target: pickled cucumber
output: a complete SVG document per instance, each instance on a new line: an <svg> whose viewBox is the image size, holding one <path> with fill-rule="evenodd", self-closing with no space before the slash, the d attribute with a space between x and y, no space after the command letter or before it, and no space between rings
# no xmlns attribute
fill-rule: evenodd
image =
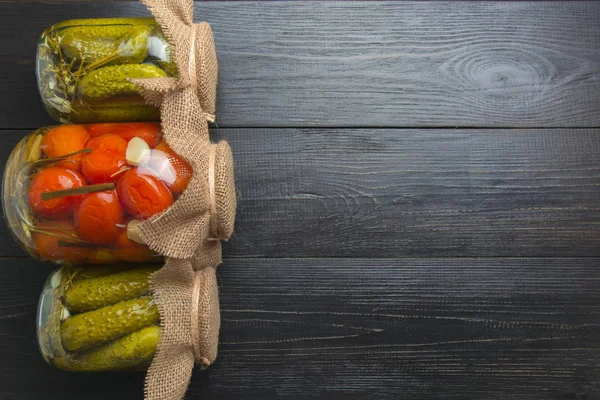
<svg viewBox="0 0 600 400"><path fill-rule="evenodd" d="M134 95L138 93L137 87L126 79L131 78L151 78L166 77L166 72L157 66L148 64L128 64L126 65L118 65L99 68L90 72L80 80L77 89L78 95L82 97L95 98L104 98L114 96L119 96Z"/></svg>
<svg viewBox="0 0 600 400"><path fill-rule="evenodd" d="M160 335L160 328L156 325L152 325L127 335L114 341L102 347L85 352L56 358L53 363L59 368L69 371L103 371L133 369L141 369L147 367L151 361L156 351Z"/></svg>
<svg viewBox="0 0 600 400"><path fill-rule="evenodd" d="M175 77L178 76L178 70L176 64L172 62L168 61L160 61L156 62L166 73L169 76Z"/></svg>
<svg viewBox="0 0 600 400"><path fill-rule="evenodd" d="M120 264L111 264L94 266L93 268L83 267L74 267L66 268L69 278L71 282L76 282L80 280L95 278L125 271L133 269L131 265L124 263Z"/></svg>
<svg viewBox="0 0 600 400"><path fill-rule="evenodd" d="M66 28L60 35L60 47L65 59L69 63L73 61L86 64L100 63L104 65L125 64L140 64L148 57L147 41L152 31L150 26L116 25L99 25L97 26L77 26Z"/></svg>
<svg viewBox="0 0 600 400"><path fill-rule="evenodd" d="M63 346L65 350L73 352L86 350L112 341L120 337L150 325L158 323L159 319L159 312L153 300L147 297L129 300L84 313L75 315L67 319L61 324L60 331Z"/></svg>
<svg viewBox="0 0 600 400"><path fill-rule="evenodd" d="M141 104L141 98L136 102L132 102L129 106L112 99L104 105L87 105L73 106L73 112L71 113L69 122L80 123L92 121L114 122L131 121L152 121L159 120L160 116L158 108L145 104ZM51 115L54 112L50 111Z"/></svg>
<svg viewBox="0 0 600 400"><path fill-rule="evenodd" d="M152 78L177 75L177 69L171 59L171 49L159 26L153 18L105 18L94 19L69 20L54 25L44 32L38 46L37 66L38 86L46 109L53 118L64 123L113 122L158 120L161 116L156 108L145 104L136 87L128 82L127 78Z"/></svg>
<svg viewBox="0 0 600 400"><path fill-rule="evenodd" d="M64 297L64 303L71 313L79 313L93 310L127 300L137 298L149 294L149 277L157 269L148 267L129 270L89 279L78 280L69 286L65 292Z"/></svg>
<svg viewBox="0 0 600 400"><path fill-rule="evenodd" d="M116 17L114 18L89 18L65 20L52 25L48 31L48 33L59 30L76 26L99 26L122 25L129 25L133 26L144 25L154 25L156 22L154 18L150 17Z"/></svg>

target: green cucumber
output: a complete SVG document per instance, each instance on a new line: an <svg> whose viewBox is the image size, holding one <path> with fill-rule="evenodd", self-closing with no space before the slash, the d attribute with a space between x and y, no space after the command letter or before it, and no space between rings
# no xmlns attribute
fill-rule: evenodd
<svg viewBox="0 0 600 400"><path fill-rule="evenodd" d="M159 319L159 312L153 300L149 296L122 302L84 313L71 316L62 323L60 329L62 344L65 350L71 352L78 352L102 345L147 326L158 323Z"/></svg>

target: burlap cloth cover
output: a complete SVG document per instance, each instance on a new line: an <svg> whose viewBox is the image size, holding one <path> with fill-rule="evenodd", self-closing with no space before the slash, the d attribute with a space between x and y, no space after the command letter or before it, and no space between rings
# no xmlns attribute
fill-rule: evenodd
<svg viewBox="0 0 600 400"><path fill-rule="evenodd" d="M161 335L156 354L147 374L145 393L148 400L176 400L184 397L195 361L206 368L216 359L220 321L218 294L215 268L221 261L221 240L228 239L233 230L236 202L233 174L233 159L229 145L223 141L214 145L210 140L207 120L214 120L217 77L217 63L212 33L207 23L193 24L193 0L141 0L153 14L170 43L171 56L178 68L179 77L131 80L139 86L146 101L160 108L163 135L168 144L191 164L194 173L185 191L168 210L138 225L138 235L151 249L166 256L165 266L151 277L151 290L158 306L161 320Z"/></svg>

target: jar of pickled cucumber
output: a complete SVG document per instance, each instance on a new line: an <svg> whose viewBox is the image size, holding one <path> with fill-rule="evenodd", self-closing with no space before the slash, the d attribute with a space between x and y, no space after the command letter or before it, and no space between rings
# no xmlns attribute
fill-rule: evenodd
<svg viewBox="0 0 600 400"><path fill-rule="evenodd" d="M156 350L160 334L158 309L149 293L149 276L159 268L151 265L128 266L124 265L86 267L64 266L51 274L45 285L39 301L37 324L38 341L41 352L47 362L63 370L81 371L142 370L148 367Z"/></svg>
<svg viewBox="0 0 600 400"><path fill-rule="evenodd" d="M38 88L47 111L56 120L64 123L73 122L146 121L159 120L159 114L157 109L146 104L139 95L136 87L126 79L131 78L151 78L176 76L176 68L170 57L170 49L166 39L155 20L151 18L104 18L92 19L70 20L53 25L42 34L39 42L37 54L37 70Z"/></svg>
<svg viewBox="0 0 600 400"><path fill-rule="evenodd" d="M62 263L115 263L121 261L136 262L163 261L145 246L137 235L136 224L167 209L185 189L192 175L192 167L162 140L159 123L148 122L134 123L107 123L84 125L69 124L38 129L22 139L8 158L4 175L2 196L4 213L11 231L18 241L34 258Z"/></svg>

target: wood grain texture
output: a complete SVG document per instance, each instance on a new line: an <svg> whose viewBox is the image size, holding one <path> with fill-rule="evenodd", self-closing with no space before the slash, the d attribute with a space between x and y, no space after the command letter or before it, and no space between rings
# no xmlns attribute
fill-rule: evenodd
<svg viewBox="0 0 600 400"><path fill-rule="evenodd" d="M221 129L212 133L217 138L228 138L234 151L239 202L235 232L224 252L229 256L258 257L456 257L479 256L600 256L600 129L487 130L340 129ZM0 229L0 256L22 255L3 225ZM4 159L23 131L5 131L0 146L0 159Z"/></svg>
<svg viewBox="0 0 600 400"><path fill-rule="evenodd" d="M600 25L600 2L404 2L196 2L196 16L212 24L220 63L218 123L213 137L229 139L235 155L239 207L235 235L223 249L227 258L219 270L222 318L219 362L205 372L195 371L186 399L451 399L600 400ZM39 292L53 266L25 258L2 222L0 234L0 400L142 399L143 373L67 374L45 364L37 350L35 316ZM52 123L39 102L35 78L35 49L40 32L53 23L72 18L149 15L142 5L134 2L0 1L0 166L25 131Z"/></svg>
<svg viewBox="0 0 600 400"><path fill-rule="evenodd" d="M407 399L597 399L600 393L597 385L600 331L600 258L526 259L495 259L400 259L392 260L314 259L226 260L219 270L222 316L220 360L205 373L195 372L187 398L264 399L286 398ZM0 399L24 399L105 398L141 399L142 378L141 374L66 374L46 365L37 352L34 325L38 291L51 268L27 259L0 259L0 321L0 372L4 378Z"/></svg>
<svg viewBox="0 0 600 400"><path fill-rule="evenodd" d="M239 196L238 216L235 233L225 251L229 256L302 257L513 256L600 256L600 130L371 130L367 129L245 130L220 130L220 137L228 138L234 150Z"/></svg>
<svg viewBox="0 0 600 400"><path fill-rule="evenodd" d="M196 2L196 16L212 24L220 65L218 120L221 127L302 127L306 126L467 127L598 127L600 121L600 3L592 2L368 2ZM34 73L34 58L37 39L43 29L53 23L69 18L148 15L145 9L138 3L68 3L57 5L41 3L0 3L0 35L2 42L0 53L0 107L4 112L0 128L33 128L50 122L39 103Z"/></svg>

